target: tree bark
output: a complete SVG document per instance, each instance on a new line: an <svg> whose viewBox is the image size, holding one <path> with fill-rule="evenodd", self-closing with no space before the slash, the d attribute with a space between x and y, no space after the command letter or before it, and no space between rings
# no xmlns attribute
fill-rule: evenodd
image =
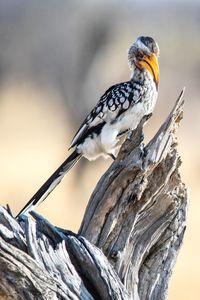
<svg viewBox="0 0 200 300"><path fill-rule="evenodd" d="M0 293L1 299L106 299L159 300L166 299L169 279L184 235L187 199L187 190L180 177L179 168L181 162L177 149L176 130L183 115L183 90L172 111L157 133L145 147L142 143L142 129L145 118L123 145L117 158L99 181L90 199L78 234L53 226L41 216L33 212L32 216L14 219L9 209L0 208Z"/></svg>

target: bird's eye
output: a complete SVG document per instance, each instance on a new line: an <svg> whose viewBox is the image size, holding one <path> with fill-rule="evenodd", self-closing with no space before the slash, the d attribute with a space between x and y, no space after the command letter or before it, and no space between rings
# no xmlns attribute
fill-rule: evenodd
<svg viewBox="0 0 200 300"><path fill-rule="evenodd" d="M137 58L141 60L142 60L144 56L143 52L139 50L138 49Z"/></svg>

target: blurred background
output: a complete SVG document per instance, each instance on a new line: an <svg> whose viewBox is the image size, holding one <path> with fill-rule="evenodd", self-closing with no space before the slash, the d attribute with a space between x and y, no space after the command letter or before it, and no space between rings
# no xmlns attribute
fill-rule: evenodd
<svg viewBox="0 0 200 300"><path fill-rule="evenodd" d="M0 0L0 159L1 173L0 177L1 205L9 203L14 213L18 212L26 202L68 155L67 150L73 136L86 115L96 103L103 92L111 85L128 79L130 74L127 64L127 50L131 43L140 35L150 35L156 39L160 47L160 62L161 78L158 103L154 114L145 129L146 142L152 137L169 112L182 88L186 86L184 119L179 130L179 151L182 158L181 176L189 188L190 202L188 211L187 228L184 243L171 279L168 299L199 300L200 270L200 257L199 253L200 241L199 229L200 225L200 183L200 158L199 154L200 142L199 128L200 110L199 90L200 86L200 2L192 0L185 1L109 0L84 1L70 0L37 0L33 1L23 0ZM90 163L83 159L70 173L40 207L38 211L54 224L74 231L78 230L89 197L100 177L110 164L111 160L103 161L102 159Z"/></svg>

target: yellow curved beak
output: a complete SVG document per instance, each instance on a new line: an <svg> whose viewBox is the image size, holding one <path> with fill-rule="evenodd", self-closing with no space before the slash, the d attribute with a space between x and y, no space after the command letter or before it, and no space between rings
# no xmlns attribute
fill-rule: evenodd
<svg viewBox="0 0 200 300"><path fill-rule="evenodd" d="M145 56L141 61L138 61L138 65L143 68L147 69L152 75L154 79L156 86L158 89L159 79L159 67L158 60L157 56L154 53L149 56Z"/></svg>

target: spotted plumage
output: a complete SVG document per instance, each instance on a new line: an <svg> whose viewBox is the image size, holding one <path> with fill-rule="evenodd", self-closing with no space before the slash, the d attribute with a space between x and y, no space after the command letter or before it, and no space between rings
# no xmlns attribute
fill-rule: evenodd
<svg viewBox="0 0 200 300"><path fill-rule="evenodd" d="M88 115L73 138L70 148L74 148L74 151L64 162L42 186L24 207L18 215L28 212L45 199L49 194L58 184L73 165L83 156L89 160L93 160L101 156L106 157L116 157L120 147L129 131L135 129L145 115L150 115L153 111L157 98L157 92L159 80L159 71L157 58L159 53L159 48L155 41L150 37L139 37L131 46L128 52L128 60L132 73L129 81L116 84L109 88L102 96L96 105Z"/></svg>
<svg viewBox="0 0 200 300"><path fill-rule="evenodd" d="M100 156L108 157L110 155L116 155L119 149L120 141L117 137L121 136L121 133L127 131L135 129L143 116L152 113L156 100L157 94L156 87L150 75L144 73L142 77L140 73L136 71L131 79L128 81L117 84L109 88L102 96L97 104L87 117L77 132L73 139L70 147L77 147L77 151L81 153L90 160L93 160ZM103 130L104 126L109 131L117 132L117 136L114 132L114 137L108 134L108 141L107 141ZM129 120L127 117L130 116Z"/></svg>

